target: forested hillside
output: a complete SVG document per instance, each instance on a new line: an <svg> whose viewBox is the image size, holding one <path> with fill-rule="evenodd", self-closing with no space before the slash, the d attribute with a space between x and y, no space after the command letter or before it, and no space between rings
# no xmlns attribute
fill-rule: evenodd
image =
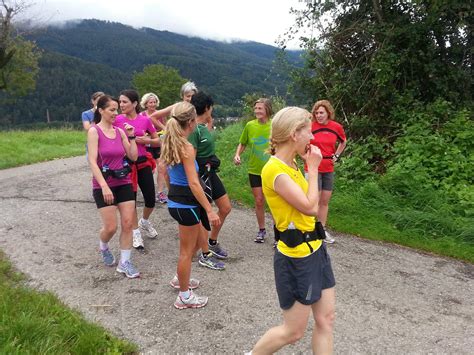
<svg viewBox="0 0 474 355"><path fill-rule="evenodd" d="M130 87L130 80L134 72L140 72L146 64L163 64L177 69L182 77L195 81L198 87L211 93L218 104L230 107L239 107L238 101L245 93L260 92L268 95L286 92L287 76L274 72L274 62L277 48L253 42L226 43L185 36L165 31L159 31L148 28L137 29L122 24L95 20L86 20L78 22L71 22L62 27L50 27L40 31L31 37L44 52L40 64L40 73L35 92L17 100L0 108L0 123L13 124L45 120L47 108L52 120L77 120L82 109L87 109L90 93L100 90L115 94L122 89ZM290 63L297 64L299 60L299 52L288 52Z"/></svg>
<svg viewBox="0 0 474 355"><path fill-rule="evenodd" d="M36 91L24 98L20 98L9 104L0 106L0 120L3 124L12 125L33 122L46 122L48 112L51 121L79 121L81 111L88 108L89 94L100 89L106 92L115 93L122 88L129 86L130 74L99 64L86 62L80 59L53 52L44 52L40 62L41 70L38 78Z"/></svg>

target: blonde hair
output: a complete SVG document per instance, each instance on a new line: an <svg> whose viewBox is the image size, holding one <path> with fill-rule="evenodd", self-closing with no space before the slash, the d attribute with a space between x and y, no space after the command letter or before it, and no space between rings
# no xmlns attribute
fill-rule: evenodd
<svg viewBox="0 0 474 355"><path fill-rule="evenodd" d="M185 94L189 92L193 92L197 94L198 90L194 82L190 81L188 81L182 85L180 92L181 98L184 98Z"/></svg>
<svg viewBox="0 0 474 355"><path fill-rule="evenodd" d="M333 107L330 102L331 101L325 100L319 100L314 104L311 112L312 116L312 121L316 120L315 119L315 112L319 107L323 106L328 114L328 119L330 120L334 120L335 118L335 111Z"/></svg>
<svg viewBox="0 0 474 355"><path fill-rule="evenodd" d="M273 113L272 104L271 100L267 98L260 98L254 102L254 108L257 103L261 103L264 104L266 114L269 119L271 117Z"/></svg>
<svg viewBox="0 0 474 355"><path fill-rule="evenodd" d="M194 106L188 102L181 102L175 105L171 113L171 117L168 121L166 125L164 140L162 144L162 150L160 159L162 159L166 165L173 165L181 163L182 158L188 158L184 151L184 147L188 144L190 144L184 134L184 131L191 120L196 118L197 115Z"/></svg>
<svg viewBox="0 0 474 355"><path fill-rule="evenodd" d="M277 112L272 121L271 126L271 130L269 152L271 155L275 155L278 146L288 141L293 133L305 127L306 125L311 123L311 114L307 110L297 107L286 107Z"/></svg>
<svg viewBox="0 0 474 355"><path fill-rule="evenodd" d="M152 93L147 93L143 95L140 102L140 107L141 105L142 109L147 109L146 106L149 100L153 98L156 100L157 104L156 106L158 107L160 102L158 97L156 94Z"/></svg>

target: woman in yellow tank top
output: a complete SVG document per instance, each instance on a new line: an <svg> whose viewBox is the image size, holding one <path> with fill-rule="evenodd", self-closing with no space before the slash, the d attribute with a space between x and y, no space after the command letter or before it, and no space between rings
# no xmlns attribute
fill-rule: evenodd
<svg viewBox="0 0 474 355"><path fill-rule="evenodd" d="M251 354L272 354L288 344L294 343L304 335L311 312L315 321L312 339L312 353L328 354L333 352L333 326L335 311L335 281L326 247L317 234L315 228L318 205L318 167L322 157L319 148L309 144L312 137L310 113L302 108L288 107L279 111L272 120L270 143L271 157L262 170L262 178L263 192L272 213L275 223L275 233L279 238L274 258L275 281L280 305L283 312L283 324L272 328L265 333L252 350ZM308 182L304 177L294 161L297 154L304 159L308 167Z"/></svg>

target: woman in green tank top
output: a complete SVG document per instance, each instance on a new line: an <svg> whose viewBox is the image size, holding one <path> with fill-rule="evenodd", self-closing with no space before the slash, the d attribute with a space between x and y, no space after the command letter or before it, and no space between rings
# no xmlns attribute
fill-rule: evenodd
<svg viewBox="0 0 474 355"><path fill-rule="evenodd" d="M241 155L248 146L250 151L248 165L249 180L255 202L255 209L259 230L254 241L257 243L263 243L266 237L265 220L265 199L262 191L261 172L263 167L269 158L267 151L269 143L270 130L272 110L271 101L265 98L260 98L255 102L254 107L255 119L247 123L241 135L237 149L234 158L234 165L241 165Z"/></svg>

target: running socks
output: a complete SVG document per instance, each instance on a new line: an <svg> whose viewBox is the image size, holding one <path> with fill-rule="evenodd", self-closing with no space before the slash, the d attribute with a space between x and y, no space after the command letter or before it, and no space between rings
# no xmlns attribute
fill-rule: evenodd
<svg viewBox="0 0 474 355"><path fill-rule="evenodd" d="M188 290L184 292L180 291L179 293L179 297L184 300L186 300L190 298L191 294L190 290L188 288Z"/></svg>
<svg viewBox="0 0 474 355"><path fill-rule="evenodd" d="M121 250L121 256L120 263L123 264L127 261L129 261L131 256L131 251L130 249L128 250Z"/></svg>
<svg viewBox="0 0 474 355"><path fill-rule="evenodd" d="M108 242L106 243L102 242L102 240L100 240L100 250L103 251L109 249Z"/></svg>
<svg viewBox="0 0 474 355"><path fill-rule="evenodd" d="M214 240L209 238L209 245L213 246L217 245L217 240Z"/></svg>

